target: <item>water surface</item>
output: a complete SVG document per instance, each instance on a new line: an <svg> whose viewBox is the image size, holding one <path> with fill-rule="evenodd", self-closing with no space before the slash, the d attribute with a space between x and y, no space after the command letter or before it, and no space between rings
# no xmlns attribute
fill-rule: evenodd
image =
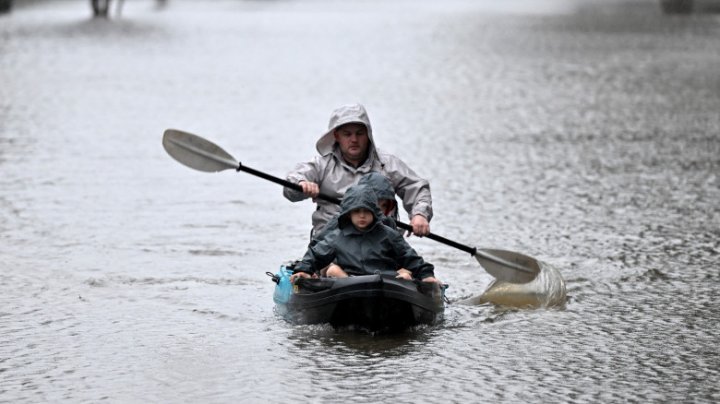
<svg viewBox="0 0 720 404"><path fill-rule="evenodd" d="M173 1L160 11L153 2L126 2L121 19L92 21L85 1L35 2L0 18L0 401L16 402L291 402L558 402L718 401L720 397L717 290L720 225L720 75L720 21L716 15L662 16L655 1L615 1L601 6L579 1L445 2L228 1ZM241 173L204 174L179 165L164 153L160 141L165 128L180 128L212 139L247 165L282 177L298 161L309 159L333 107L359 101L368 107L379 147L394 152L431 181L435 208L432 231L463 243L519 251L555 265L565 277L570 297L564 309L504 310L490 306L449 305L444 323L390 337L287 325L273 314L272 284L264 273L304 253L313 204L284 201L278 186ZM431 240L409 240L451 286L449 296L454 302L480 294L492 279L471 257Z"/></svg>

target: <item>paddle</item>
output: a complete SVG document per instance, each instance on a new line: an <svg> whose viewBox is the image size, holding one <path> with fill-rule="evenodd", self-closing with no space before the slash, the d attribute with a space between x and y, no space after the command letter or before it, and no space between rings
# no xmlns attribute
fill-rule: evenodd
<svg viewBox="0 0 720 404"><path fill-rule="evenodd" d="M163 141L163 146L169 155L179 162L193 169L206 172L215 172L231 169L248 173L289 188L302 192L301 186L243 165L223 149L211 142L201 137L179 130L169 129L164 132ZM526 283L534 279L541 270L538 261L528 256L511 251L494 249L480 249L462 244L431 233L424 237L458 249L473 255L484 269L494 277L500 280L513 283ZM332 203L339 204L341 200L321 193L318 198ZM401 222L396 222L399 228L412 231L412 227L408 224Z"/></svg>

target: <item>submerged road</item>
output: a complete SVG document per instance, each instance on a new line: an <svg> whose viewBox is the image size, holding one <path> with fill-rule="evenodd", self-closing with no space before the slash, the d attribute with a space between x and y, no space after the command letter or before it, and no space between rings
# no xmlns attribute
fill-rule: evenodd
<svg viewBox="0 0 720 404"><path fill-rule="evenodd" d="M0 17L0 402L396 402L717 402L720 398L717 286L719 281L720 193L720 20L717 15L664 16L655 1L445 1L171 1L161 10L151 1L125 2L122 17L92 21L86 1L35 2ZM368 108L378 146L399 155L432 183L435 212L432 231L470 245L520 251L553 264L567 281L569 300L561 309L505 310L489 305L449 305L444 323L389 337L286 324L273 314L272 285L265 273L305 251L313 204L286 202L278 186L242 173L203 174L181 166L167 156L160 143L163 130L176 127L211 138L248 166L280 176L310 156L334 106L360 101ZM454 303L480 294L493 279L469 255L428 240L408 239L436 269Z"/></svg>

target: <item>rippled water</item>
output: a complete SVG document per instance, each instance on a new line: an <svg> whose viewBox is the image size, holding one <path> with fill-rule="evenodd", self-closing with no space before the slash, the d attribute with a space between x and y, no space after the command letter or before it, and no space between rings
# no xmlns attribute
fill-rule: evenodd
<svg viewBox="0 0 720 404"><path fill-rule="evenodd" d="M720 401L717 287L719 281L720 191L720 20L717 15L662 16L654 0L593 3L577 1L448 2L220 1L172 1L161 11L150 1L125 2L122 19L91 21L87 4L80 1L26 2L0 21L0 401L17 402L289 402L571 402ZM272 313L272 284L264 273L303 253L310 224L311 203L287 203L276 185L239 173L204 174L182 167L165 154L160 143L163 130L174 126L213 139L246 165L280 176L314 154L314 142L335 105L360 100L369 108L379 146L400 155L431 182L436 210L432 231L464 243L519 251L557 266L567 282L569 301L561 310L505 310L488 305L449 305L444 324L390 337L286 325ZM430 240L410 240L437 269L455 302L479 295L492 280L471 257Z"/></svg>

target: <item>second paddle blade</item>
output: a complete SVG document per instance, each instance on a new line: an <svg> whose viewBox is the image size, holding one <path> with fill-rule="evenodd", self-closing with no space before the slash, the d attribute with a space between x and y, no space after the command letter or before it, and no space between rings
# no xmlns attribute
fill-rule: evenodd
<svg viewBox="0 0 720 404"><path fill-rule="evenodd" d="M512 283L526 283L532 281L537 276L540 271L540 266L537 260L531 257L515 252L505 250L493 249L481 249L479 253L474 256L484 269L496 279ZM496 260L488 259L481 255L485 254L496 257L515 265L512 266L504 265ZM516 266L522 268L522 270L514 268Z"/></svg>

